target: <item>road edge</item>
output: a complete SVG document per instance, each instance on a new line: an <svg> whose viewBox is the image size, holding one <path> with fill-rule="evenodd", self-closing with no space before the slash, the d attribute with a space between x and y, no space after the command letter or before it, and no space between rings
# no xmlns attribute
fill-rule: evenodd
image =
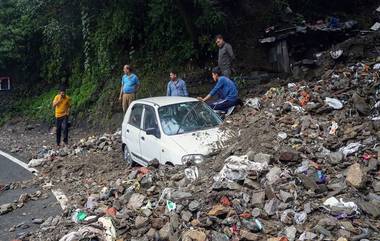
<svg viewBox="0 0 380 241"><path fill-rule="evenodd" d="M18 159L7 153L0 150L0 155L20 166L25 169L32 173L33 175L38 176L38 171L37 169L28 167L28 165L22 161ZM63 192L61 189L51 189L52 194L53 194L57 201L60 205L63 211L64 210L68 207L67 206L68 198L67 197Z"/></svg>

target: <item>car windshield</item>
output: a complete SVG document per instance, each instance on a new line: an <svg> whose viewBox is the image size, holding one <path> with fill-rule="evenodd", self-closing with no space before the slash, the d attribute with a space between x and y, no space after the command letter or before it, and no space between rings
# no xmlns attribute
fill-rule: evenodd
<svg viewBox="0 0 380 241"><path fill-rule="evenodd" d="M192 102L188 102L176 104L160 107L158 111L163 132L167 135L173 135L196 131L204 129L211 128L217 126L222 122L218 115L210 108L204 103L199 101L194 101Z"/></svg>

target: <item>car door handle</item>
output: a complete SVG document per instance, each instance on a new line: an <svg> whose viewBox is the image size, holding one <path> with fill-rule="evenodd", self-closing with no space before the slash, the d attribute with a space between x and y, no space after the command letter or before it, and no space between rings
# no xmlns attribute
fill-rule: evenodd
<svg viewBox="0 0 380 241"><path fill-rule="evenodd" d="M143 140L145 140L145 138L143 137L140 138Z"/></svg>

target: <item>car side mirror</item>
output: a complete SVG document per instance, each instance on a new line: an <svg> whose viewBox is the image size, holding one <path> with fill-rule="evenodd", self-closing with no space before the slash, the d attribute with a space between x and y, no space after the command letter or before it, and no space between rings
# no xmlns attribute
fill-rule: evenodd
<svg viewBox="0 0 380 241"><path fill-rule="evenodd" d="M146 134L148 135L152 135L156 137L156 138L160 138L160 130L157 128L149 128L146 130Z"/></svg>

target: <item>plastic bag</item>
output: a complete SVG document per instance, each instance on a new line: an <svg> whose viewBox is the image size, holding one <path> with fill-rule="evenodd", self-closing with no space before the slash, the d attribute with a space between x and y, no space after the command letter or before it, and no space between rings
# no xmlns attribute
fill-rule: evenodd
<svg viewBox="0 0 380 241"><path fill-rule="evenodd" d="M325 98L325 103L334 109L338 110L343 108L343 105L341 101L337 99L328 97Z"/></svg>

